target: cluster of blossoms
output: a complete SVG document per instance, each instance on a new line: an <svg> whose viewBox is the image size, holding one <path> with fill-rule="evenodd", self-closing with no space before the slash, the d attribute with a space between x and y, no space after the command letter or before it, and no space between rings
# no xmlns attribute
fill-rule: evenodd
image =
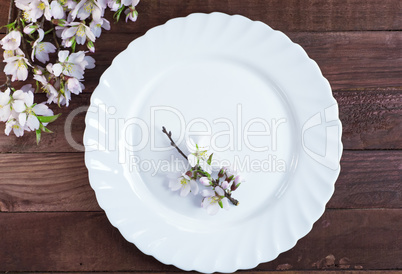
<svg viewBox="0 0 402 274"><path fill-rule="evenodd" d="M169 137L173 146L177 148L180 153L189 161L190 169L183 173L177 178L171 178L169 182L169 187L172 191L176 191L180 190L180 196L185 197L191 192L194 195L201 194L202 198L201 207L207 210L207 214L214 215L222 208L228 210L229 208L229 202L237 206L240 203L230 195L246 180L233 168L214 166L212 163L213 153L209 152L205 146L200 146L196 144L194 150L189 144L187 147L190 152L186 157L171 139L171 132L168 133L163 127L163 132Z"/></svg>
<svg viewBox="0 0 402 274"><path fill-rule="evenodd" d="M48 106L43 103L39 104L34 104L34 99L33 90L31 85L24 85L21 89L12 91L8 87L5 92L0 92L0 121L6 122L5 133L7 136L12 130L17 137L24 135L24 131L48 131L45 126L50 122L51 122L58 117L53 115L53 111L48 108Z"/></svg>
<svg viewBox="0 0 402 274"><path fill-rule="evenodd" d="M58 116L48 109L45 103L53 103L68 106L71 99L71 94L80 94L84 88L83 82L85 69L95 68L95 60L88 53L95 52L94 41L101 35L102 29L110 30L110 22L103 17L107 6L115 12L114 19L119 20L122 13L126 13L126 20L136 21L138 14L135 8L139 0L32 0L15 0L11 7L15 6L19 9L17 17L13 22L10 17L7 27L7 34L0 42L4 51L3 56L5 64L4 71L7 76L6 88L4 92L0 91L0 113L1 121L6 122L5 132L8 136L12 128L16 136L22 136L25 131L36 130L39 141L41 131L50 132L44 125L55 120ZM18 81L26 81L31 75L36 84L36 89L24 87L17 90L12 86L11 82ZM34 95L38 92L44 92L48 101L40 104L33 104ZM36 117L40 124L32 123L35 119L29 117ZM26 113L27 119L22 118L22 113ZM82 48L77 51L77 45Z"/></svg>

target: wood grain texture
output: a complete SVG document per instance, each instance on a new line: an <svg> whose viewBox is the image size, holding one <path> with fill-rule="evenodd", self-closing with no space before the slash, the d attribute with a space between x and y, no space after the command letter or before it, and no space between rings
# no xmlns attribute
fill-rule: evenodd
<svg viewBox="0 0 402 274"><path fill-rule="evenodd" d="M285 32L294 42L300 44L314 61L315 60L321 69L323 74L329 81L334 90L345 89L381 87L392 87L401 88L402 86L402 42L402 32L374 32L320 32L316 33L310 32ZM108 32L104 32L95 45L96 51L93 56L96 60L96 67L91 70L87 70L85 74L85 92L92 92L97 85L100 77L105 70L111 63L114 57L120 52L125 49L130 42L145 32L145 29L143 32L130 34L119 34L112 31ZM1 72L0 77L0 83L5 82L5 77ZM0 69L3 69L4 65L2 62Z"/></svg>
<svg viewBox="0 0 402 274"><path fill-rule="evenodd" d="M0 213L0 247L0 271L139 271L176 271L176 267L163 265L151 257L143 254L133 245L125 241L117 229L113 228L102 212L75 212L73 213ZM294 248L282 254L275 261L261 264L254 270L275 270L286 266L287 270L348 269L371 269L376 270L401 268L400 259L402 255L401 245L402 209L389 209L385 210L329 210L317 221L312 230L306 237L302 238Z"/></svg>
<svg viewBox="0 0 402 274"><path fill-rule="evenodd" d="M292 41L301 45L312 59L315 60L321 69L323 74L329 81L334 90L370 87L402 87L402 44L402 32L320 32L316 33L308 32L285 32ZM98 67L93 70L86 71L86 81L89 85L87 91L91 91L95 86L90 85L93 83L98 84L100 74L110 65L113 58L120 52L126 48L129 43L140 35L136 33L122 36L122 35L109 32L103 35L100 39L101 42L96 44L96 52L94 56L97 61ZM118 39L120 43L114 43Z"/></svg>
<svg viewBox="0 0 402 274"><path fill-rule="evenodd" d="M338 102L339 106L340 118L343 125L343 137L342 139L345 149L402 149L402 121L400 118L402 115L402 90L388 89L367 89L363 90L337 91L333 93ZM82 140L85 127L84 119L87 107L89 104L90 94L82 94L78 96L74 95L69 108L52 106L55 113L62 113L61 117L48 127L55 132L52 134L43 134L41 142L38 147L35 138L34 133L27 132L23 137L18 138L13 135L7 136L0 134L0 152L34 152L38 151L45 152L72 152L83 151ZM43 94L36 95L37 102L41 102L47 99ZM4 124L0 122L0 132L4 132Z"/></svg>
<svg viewBox="0 0 402 274"><path fill-rule="evenodd" d="M251 270L241 270L234 273L251 274L270 274L274 273L289 274L319 273L323 273L325 270L325 274L341 274L339 273L346 274L384 274L382 273L391 274L400 274L402 271L394 270L344 270L346 269L338 270L328 270L330 269L320 270L313 269L305 270L282 270L288 268L290 264L285 264L281 265L278 265L277 270L257 270L259 271ZM147 271L146 274L165 274L182 273L183 271L177 269L170 271ZM131 273L137 273L139 272L134 270L132 271L113 271L112 273L124 274ZM186 271L185 274L198 274L201 272L191 271ZM67 272L61 271L63 272L57 272L57 274L69 274L76 273L78 272ZM97 273L99 272L87 271L80 271L79 273ZM28 272L24 271L24 273L28 274L39 273L37 272ZM356 266L356 268L360 268L360 266ZM102 273L108 273L107 271Z"/></svg>
<svg viewBox="0 0 402 274"><path fill-rule="evenodd" d="M235 0L215 1L211 0L205 1L189 0L185 1L177 0L164 1L150 0L144 0L136 7L140 15L137 23L125 24L121 22L113 27L114 31L121 32L131 32L137 29L147 29L164 23L174 17L182 17L192 13L199 12L208 13L217 11L232 14L240 14L266 23L275 28L292 31L327 31L350 30L402 30L402 15L400 2L391 0L358 0L354 1L340 0L321 1L317 0L259 0L241 1ZM1 0L0 25L6 25L9 0ZM113 23L112 12L106 11L106 17Z"/></svg>
<svg viewBox="0 0 402 274"><path fill-rule="evenodd" d="M0 174L2 174L2 178L0 182L0 211L97 211L101 210L96 201L95 194L89 184L87 172L84 162L84 157L83 153L50 154L38 153L32 153L30 154L4 154L0 156Z"/></svg>
<svg viewBox="0 0 402 274"><path fill-rule="evenodd" d="M83 153L31 153L27 154L0 154L0 173L2 177L0 184L0 211L7 212L44 211L99 211L100 209L96 201L94 192L89 185ZM335 192L326 208L402 208L402 190L400 186L402 179L402 151L345 151L341 163L341 173L335 185Z"/></svg>
<svg viewBox="0 0 402 274"><path fill-rule="evenodd" d="M390 0L385 1L373 0L368 1L360 0L356 1L338 0L323 1L315 0L263 0L241 1L234 0L216 1L211 0L205 1L200 1L194 0L184 1L176 0L167 2L154 0L152 1L141 1L137 8L139 12L139 18L135 26L128 24L119 24L115 29L120 32L126 32L130 33L138 29L147 29L164 23L168 20L174 17L183 17L195 12L199 12L208 13L217 11L232 14L238 14L266 23L276 29L281 29L285 31L308 31L381 30L398 30L402 29L402 15L400 3ZM107 13L107 19L112 20L112 15Z"/></svg>

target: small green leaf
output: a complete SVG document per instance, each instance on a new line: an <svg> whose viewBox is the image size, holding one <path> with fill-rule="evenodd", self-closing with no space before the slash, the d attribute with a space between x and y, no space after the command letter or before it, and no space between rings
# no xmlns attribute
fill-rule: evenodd
<svg viewBox="0 0 402 274"><path fill-rule="evenodd" d="M73 37L73 41L71 47L73 52L75 52L76 46L76 42L75 37Z"/></svg>
<svg viewBox="0 0 402 274"><path fill-rule="evenodd" d="M198 144L196 144L196 149L199 150Z"/></svg>
<svg viewBox="0 0 402 274"><path fill-rule="evenodd" d="M6 28L10 31L14 30L16 26L17 22L16 19L15 21L10 23L6 25L1 26L0 29L2 28Z"/></svg>
<svg viewBox="0 0 402 274"><path fill-rule="evenodd" d="M53 133L53 131L52 131L47 128L41 123L39 129L43 132L49 133Z"/></svg>
<svg viewBox="0 0 402 274"><path fill-rule="evenodd" d="M234 175L233 175L228 178L229 180L229 182L233 180L234 179Z"/></svg>
<svg viewBox="0 0 402 274"><path fill-rule="evenodd" d="M126 7L124 5L114 13L113 17L116 21L116 23L118 22L123 11Z"/></svg>
<svg viewBox="0 0 402 274"><path fill-rule="evenodd" d="M46 35L53 31L55 29L53 28L52 28L48 30L43 34Z"/></svg>
<svg viewBox="0 0 402 274"><path fill-rule="evenodd" d="M211 165L213 154L213 152L209 157L207 161L207 164L210 165Z"/></svg>
<svg viewBox="0 0 402 274"><path fill-rule="evenodd" d="M38 129L36 131L36 138L37 146L39 144L41 137L41 131L42 130Z"/></svg>
<svg viewBox="0 0 402 274"><path fill-rule="evenodd" d="M60 112L59 114L51 116L37 116L38 120L42 123L50 123L56 120L61 114Z"/></svg>
<svg viewBox="0 0 402 274"><path fill-rule="evenodd" d="M221 208L223 208L223 204L221 200L220 199L218 203Z"/></svg>

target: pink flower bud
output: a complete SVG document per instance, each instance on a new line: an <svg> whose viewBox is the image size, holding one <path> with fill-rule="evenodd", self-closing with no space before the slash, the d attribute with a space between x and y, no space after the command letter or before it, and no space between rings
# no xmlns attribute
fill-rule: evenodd
<svg viewBox="0 0 402 274"><path fill-rule="evenodd" d="M240 175L238 175L236 176L234 181L236 185L245 181L245 179Z"/></svg>
<svg viewBox="0 0 402 274"><path fill-rule="evenodd" d="M204 185L205 186L210 186L210 180L206 177L201 177L200 179L200 183Z"/></svg>
<svg viewBox="0 0 402 274"><path fill-rule="evenodd" d="M221 187L225 190L228 188L229 184L227 181L223 181L225 182L222 182Z"/></svg>

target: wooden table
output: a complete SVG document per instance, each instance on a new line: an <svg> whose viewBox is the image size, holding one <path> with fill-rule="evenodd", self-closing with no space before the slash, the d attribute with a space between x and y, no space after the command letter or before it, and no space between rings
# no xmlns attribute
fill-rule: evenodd
<svg viewBox="0 0 402 274"><path fill-rule="evenodd" d="M294 248L282 254L274 261L261 264L254 271L292 270L297 272L315 270L350 270L357 271L402 269L402 54L402 2L398 0L333 0L329 1L311 0L229 0L225 1L173 0L168 1L144 0L137 6L140 14L138 22L112 24L112 30L104 33L96 43L97 68L86 72L85 94L74 96L70 108L54 109L63 113L62 117L49 127L56 133L44 135L39 146L35 144L34 134L27 134L22 138L0 136L0 271L80 272L95 271L118 272L178 272L178 268L164 265L152 257L143 254L132 244L125 241L116 228L111 225L96 202L94 193L89 185L83 152L73 149L66 140L64 126L67 114L81 106L88 106L90 96L104 70L109 66L113 58L134 39L142 35L150 28L164 23L171 18L185 16L191 13L220 11L230 14L242 14L253 20L259 20L285 33L294 41L300 44L319 65L332 86L334 95L339 104L343 130L344 151L341 163L342 169L333 195L324 214L315 224L311 232L299 241ZM84 113L80 113L72 122L73 139L81 143L84 128ZM6 23L8 0L2 0L1 25ZM37 95L41 102L46 97ZM113 20L108 12L106 17Z"/></svg>

